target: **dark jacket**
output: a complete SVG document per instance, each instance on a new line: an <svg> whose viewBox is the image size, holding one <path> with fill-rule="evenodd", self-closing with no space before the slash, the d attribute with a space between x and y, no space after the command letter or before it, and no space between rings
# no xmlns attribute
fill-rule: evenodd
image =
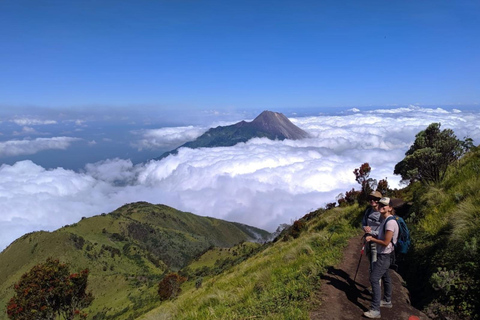
<svg viewBox="0 0 480 320"><path fill-rule="evenodd" d="M370 234L374 236L377 236L379 231L379 227L381 223L381 214L372 207L368 207L365 212L362 221L362 227L369 226L370 226L372 230Z"/></svg>

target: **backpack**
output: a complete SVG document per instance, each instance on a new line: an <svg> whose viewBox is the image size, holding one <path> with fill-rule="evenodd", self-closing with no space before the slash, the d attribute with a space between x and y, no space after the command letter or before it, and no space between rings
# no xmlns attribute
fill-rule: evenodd
<svg viewBox="0 0 480 320"><path fill-rule="evenodd" d="M410 233L410 232L403 218L396 215L389 217L386 219L383 230L384 234L386 230L385 230L387 222L390 220L396 220L397 223L399 227L399 232L398 236L397 241L394 245L395 250L396 254L406 254L408 251L411 244ZM393 243L393 238L392 241Z"/></svg>

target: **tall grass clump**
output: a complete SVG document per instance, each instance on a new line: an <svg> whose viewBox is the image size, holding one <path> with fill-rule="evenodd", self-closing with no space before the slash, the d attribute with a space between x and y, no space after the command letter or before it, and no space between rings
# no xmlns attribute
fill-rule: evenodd
<svg viewBox="0 0 480 320"><path fill-rule="evenodd" d="M249 318L268 319L309 319L309 312L313 297L320 284L320 277L325 271L327 267L336 264L342 256L343 248L350 237L358 231L358 221L362 210L357 207L337 208L329 210L318 210L301 219L303 228L287 231L272 243L266 244L260 252L223 273L204 280L201 288L186 289L174 302L164 303L139 319L245 319ZM317 225L324 225L320 230Z"/></svg>

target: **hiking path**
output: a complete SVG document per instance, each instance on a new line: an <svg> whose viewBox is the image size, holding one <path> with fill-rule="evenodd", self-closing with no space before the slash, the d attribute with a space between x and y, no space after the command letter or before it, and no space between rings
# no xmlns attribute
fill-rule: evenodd
<svg viewBox="0 0 480 320"><path fill-rule="evenodd" d="M350 239L347 246L344 250L344 255L341 263L337 266L329 267L326 274L322 276L320 292L318 294L320 302L313 309L310 313L310 319L316 320L325 319L345 320L366 319L362 314L370 309L371 297L367 289L370 285L369 281L368 258L363 254L355 281L354 282L355 273L359 264L360 254L363 240L361 236L357 236ZM400 275L391 269L390 271L393 283L392 304L393 302L393 308L381 308L381 318L392 320L425 320L429 319L425 314L411 306L408 290L402 285L403 281Z"/></svg>

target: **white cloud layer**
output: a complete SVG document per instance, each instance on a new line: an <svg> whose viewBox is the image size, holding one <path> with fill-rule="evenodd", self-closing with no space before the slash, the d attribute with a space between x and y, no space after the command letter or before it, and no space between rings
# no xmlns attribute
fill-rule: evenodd
<svg viewBox="0 0 480 320"><path fill-rule="evenodd" d="M38 138L34 139L14 140L0 142L0 157L14 156L23 155L31 155L44 150L55 149L60 149L64 150L68 148L71 144L73 142L81 140L82 139L70 137L53 137L51 138Z"/></svg>
<svg viewBox="0 0 480 320"><path fill-rule="evenodd" d="M146 130L135 132L143 137L134 144L139 150L146 149L156 149L169 147L170 148L175 148L184 143L195 139L205 132L209 128L189 126L182 127L169 127L157 129Z"/></svg>
<svg viewBox="0 0 480 320"><path fill-rule="evenodd" d="M353 170L366 161L372 166L371 177L377 180L387 178L391 186L398 187L400 178L393 175L393 168L403 157L418 132L433 122L441 122L442 129L450 128L454 130L458 138L471 137L477 145L480 140L480 114L410 106L406 108L360 111L340 116L316 116L290 119L297 125L311 134L312 138L295 141L273 141L266 139L253 139L235 146L222 148L180 149L178 155L134 166L130 160L113 159L87 165L82 173L61 169L47 170L29 161L0 166L0 250L24 233L42 229L51 230L77 221L83 216L89 216L111 211L126 203L140 201L166 204L185 211L244 223L273 231L280 223L290 223L312 210L334 201L338 194L359 186L354 179ZM142 136L145 146L167 145L173 141L185 141L201 132L200 128L184 127L155 130Z"/></svg>

